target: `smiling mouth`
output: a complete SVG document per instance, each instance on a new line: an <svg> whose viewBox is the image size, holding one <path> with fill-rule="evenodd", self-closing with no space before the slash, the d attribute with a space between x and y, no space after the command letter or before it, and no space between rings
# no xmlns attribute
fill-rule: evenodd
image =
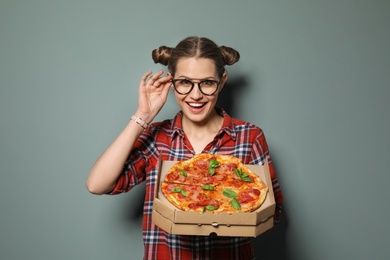
<svg viewBox="0 0 390 260"><path fill-rule="evenodd" d="M205 103L193 103L187 102L188 105L193 108L201 108L205 106L207 104Z"/></svg>

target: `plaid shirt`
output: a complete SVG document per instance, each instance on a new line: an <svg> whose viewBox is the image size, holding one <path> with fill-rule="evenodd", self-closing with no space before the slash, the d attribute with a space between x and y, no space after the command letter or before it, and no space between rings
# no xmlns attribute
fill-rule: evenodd
<svg viewBox="0 0 390 260"><path fill-rule="evenodd" d="M144 259L250 259L254 259L253 238L241 237L195 236L172 235L165 232L152 223L152 215L154 192L158 173L157 164L160 153L163 160L181 160L191 158L195 153L182 128L182 114L181 110L174 119L153 124L141 134L124 167L123 172L118 179L117 184L111 194L116 194L128 191L141 182L146 181L146 192L145 196L143 221ZM229 117L222 108L216 108L217 112L224 117L223 125L213 141L204 148L203 153L211 153L232 155L242 159L244 164L263 164L265 159L269 159L271 177L276 201L275 224L279 221L281 206L283 198L268 152L267 144L262 130L255 125Z"/></svg>

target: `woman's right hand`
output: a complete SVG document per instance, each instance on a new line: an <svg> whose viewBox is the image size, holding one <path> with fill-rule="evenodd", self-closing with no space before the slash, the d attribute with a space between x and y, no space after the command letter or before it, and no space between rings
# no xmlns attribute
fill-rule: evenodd
<svg viewBox="0 0 390 260"><path fill-rule="evenodd" d="M107 193L113 190L122 171L125 163L128 158L132 148L143 129L132 120L130 120L126 127L97 160L91 170L86 183L88 190L94 194L102 194ZM151 71L144 74L141 80L139 90L139 104L135 115L143 119L146 123L150 123L165 104L171 83L171 75L163 76L163 70L153 75Z"/></svg>
<svg viewBox="0 0 390 260"><path fill-rule="evenodd" d="M152 70L143 75L140 82L139 91L139 101L138 108L135 115L141 118L147 123L150 123L162 108L166 102L172 78L170 75L162 76L165 71L160 71L152 75Z"/></svg>

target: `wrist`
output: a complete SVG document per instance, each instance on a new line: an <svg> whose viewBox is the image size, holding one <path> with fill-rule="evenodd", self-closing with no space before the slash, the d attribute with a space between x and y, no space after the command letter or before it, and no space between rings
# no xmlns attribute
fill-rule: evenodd
<svg viewBox="0 0 390 260"><path fill-rule="evenodd" d="M156 115L150 112L146 112L142 110L138 109L137 109L133 115L135 115L137 117L141 118L145 123L149 125L153 120L155 116Z"/></svg>
<svg viewBox="0 0 390 260"><path fill-rule="evenodd" d="M139 125L144 129L147 129L149 125L149 124L144 121L144 119L136 115L132 115L134 116L131 116L131 120L132 120Z"/></svg>

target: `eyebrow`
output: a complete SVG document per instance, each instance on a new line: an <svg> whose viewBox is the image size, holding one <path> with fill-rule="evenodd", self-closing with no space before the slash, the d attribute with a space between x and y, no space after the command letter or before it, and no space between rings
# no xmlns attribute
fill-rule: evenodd
<svg viewBox="0 0 390 260"><path fill-rule="evenodd" d="M190 80L197 80L201 81L206 80L218 80L213 76L211 76L203 78L200 78L196 79L198 78L193 78L187 77L183 75L181 76L176 77L179 78L184 78Z"/></svg>

